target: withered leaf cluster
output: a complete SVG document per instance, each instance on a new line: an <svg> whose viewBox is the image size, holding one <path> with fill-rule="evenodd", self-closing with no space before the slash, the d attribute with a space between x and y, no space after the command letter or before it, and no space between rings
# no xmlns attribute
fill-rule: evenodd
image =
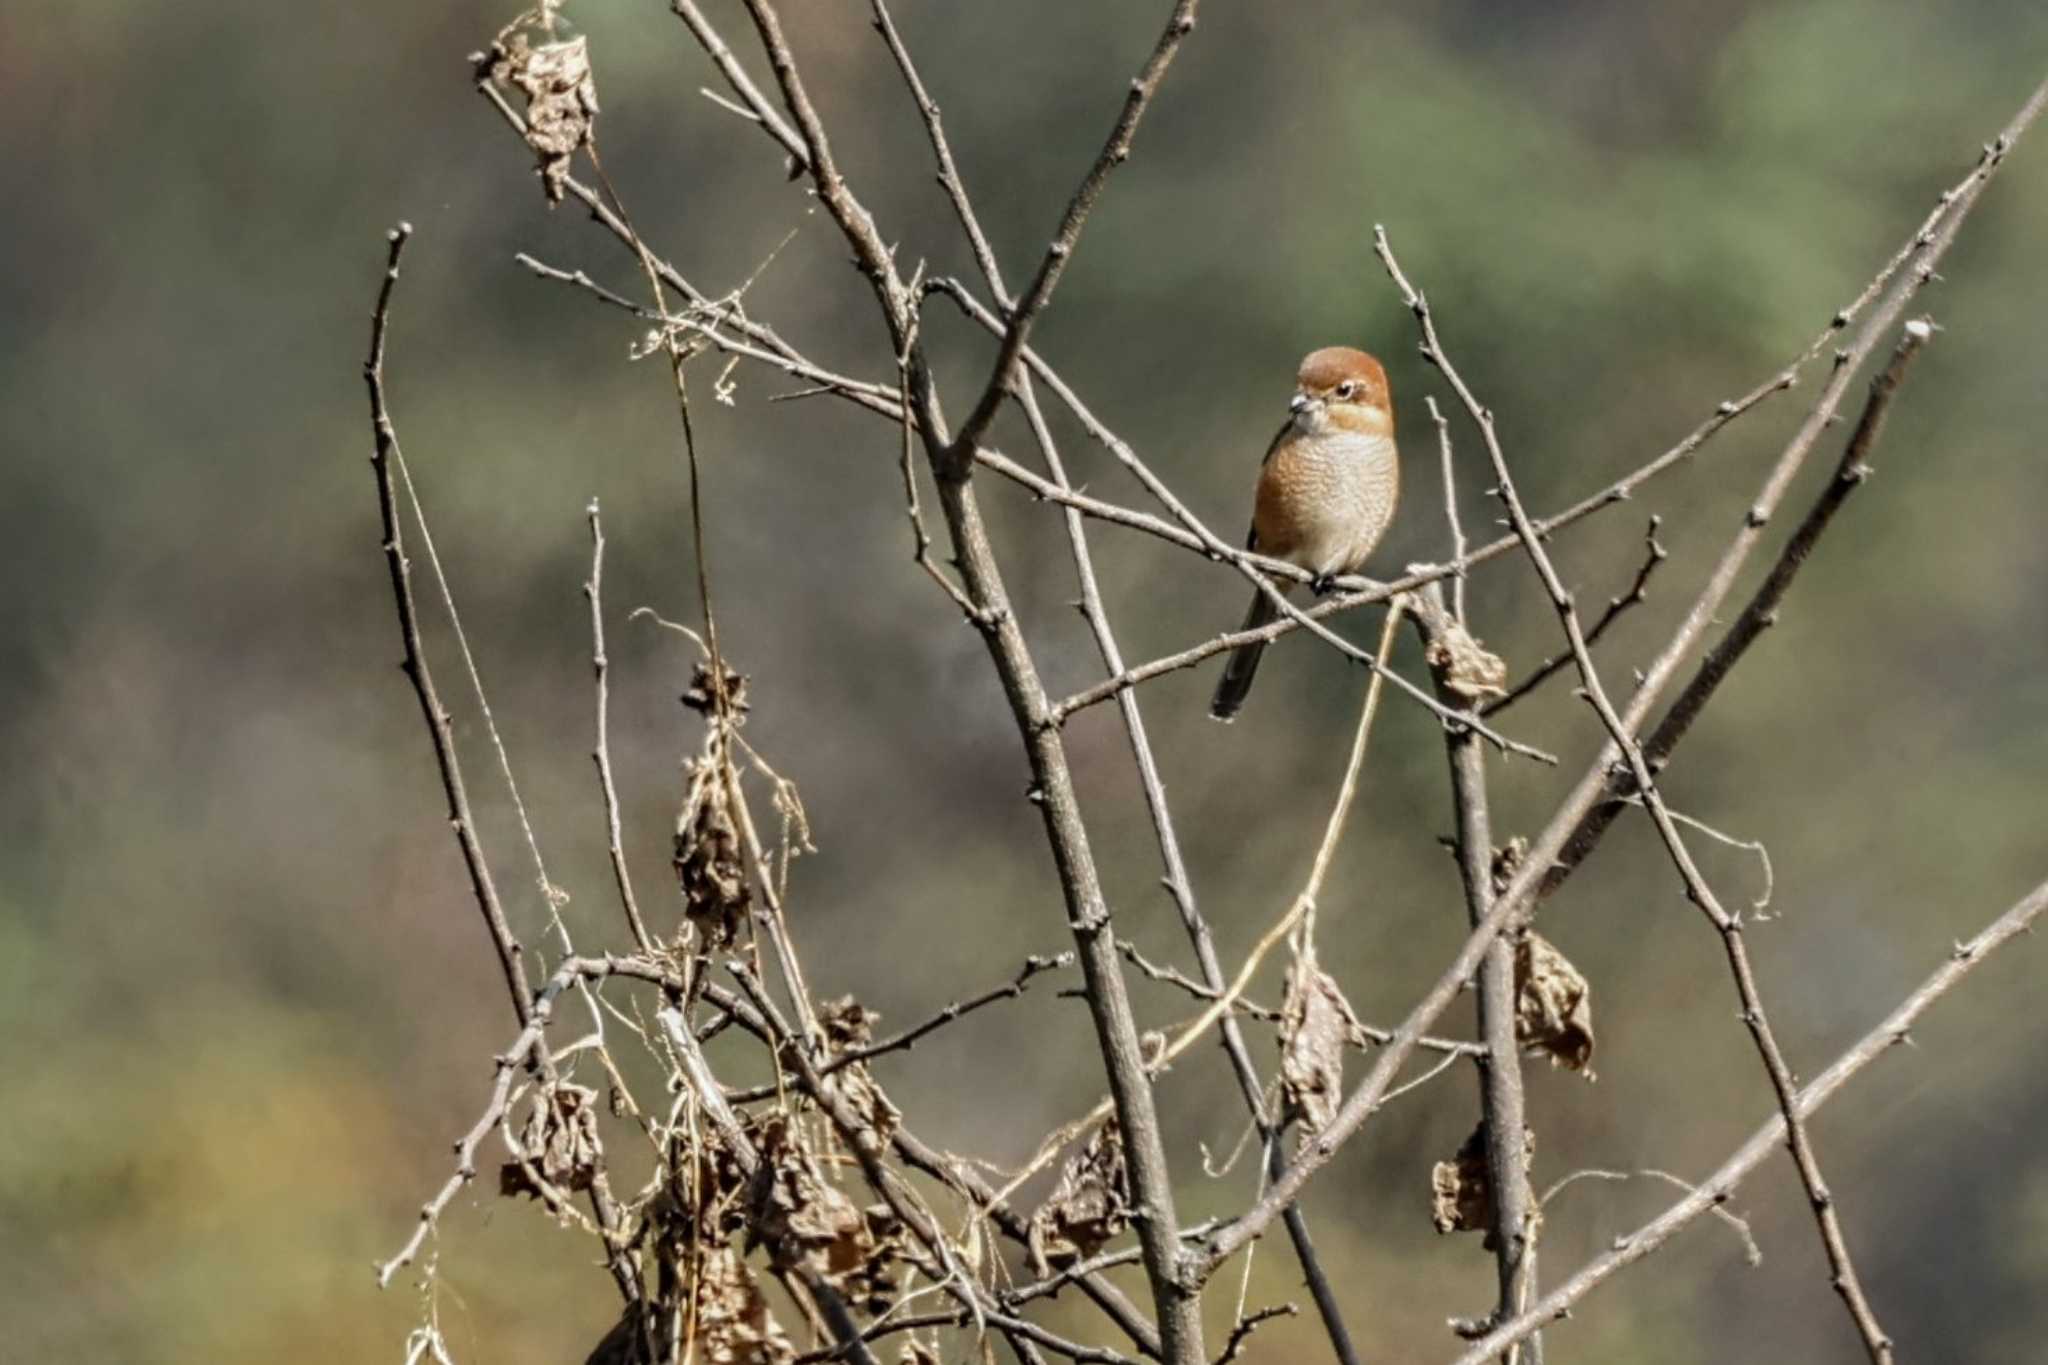
<svg viewBox="0 0 2048 1365"><path fill-rule="evenodd" d="M1029 1227L1029 1251L1034 1268L1041 1277L1054 1267L1093 1255L1130 1225L1128 1177L1120 1128L1113 1117L1101 1124L1064 1168L1054 1190L1032 1216Z"/></svg>
<svg viewBox="0 0 2048 1365"><path fill-rule="evenodd" d="M1432 1214L1435 1228L1441 1234L1457 1231L1484 1231L1484 1249L1494 1250L1498 1244L1492 1229L1494 1218L1494 1194L1489 1170L1485 1124L1478 1124L1451 1161L1435 1163L1432 1172ZM1533 1159L1534 1133L1524 1128L1523 1166L1526 1171Z"/></svg>
<svg viewBox="0 0 2048 1365"><path fill-rule="evenodd" d="M752 895L737 825L718 760L708 755L685 762L686 796L677 822L674 846L674 867L683 896L685 917L698 933L701 950L718 950L733 944L750 908Z"/></svg>
<svg viewBox="0 0 2048 1365"><path fill-rule="evenodd" d="M1301 956L1289 967L1280 1023L1283 1122L1302 1122L1304 1142L1333 1119L1342 1095L1344 1051L1348 1045L1362 1044L1362 1032L1336 981L1308 956Z"/></svg>
<svg viewBox="0 0 2048 1365"><path fill-rule="evenodd" d="M802 1127L781 1114L764 1117L753 1131L759 1163L751 1183L748 1246L764 1245L775 1265L783 1269L809 1268L841 1291L850 1303L871 1313L885 1311L894 1293L893 1267L903 1250L903 1225L884 1203L861 1208L827 1175L816 1153L804 1139Z"/></svg>
<svg viewBox="0 0 2048 1365"><path fill-rule="evenodd" d="M901 1122L901 1112L884 1093L865 1062L853 1062L825 1076L825 1090L842 1101L862 1125L859 1137L875 1150L885 1148ZM881 1017L849 995L821 1007L818 1018L830 1048L835 1055L865 1047L873 1041L874 1027Z"/></svg>
<svg viewBox="0 0 2048 1365"><path fill-rule="evenodd" d="M595 1110L596 1091L569 1083L556 1083L532 1095L532 1107L516 1141L524 1159L505 1162L500 1171L500 1193L506 1197L524 1195L545 1199L590 1188L603 1157ZM536 1183L536 1175L548 1188Z"/></svg>
<svg viewBox="0 0 2048 1365"><path fill-rule="evenodd" d="M789 1365L796 1352L771 1313L753 1273L740 1253L724 1245L711 1249L699 1262L696 1286L696 1343L707 1365Z"/></svg>
<svg viewBox="0 0 2048 1365"><path fill-rule="evenodd" d="M1552 944L1532 931L1522 936L1515 945L1514 965L1517 1040L1523 1047L1542 1052L1552 1064L1594 1079L1589 1067L1595 1043L1591 1021L1590 988L1583 975Z"/></svg>
<svg viewBox="0 0 2048 1365"><path fill-rule="evenodd" d="M546 197L551 205L562 201L573 155L591 141L595 116L599 112L586 38L532 44L524 33L511 33L494 42L486 69L490 79L515 86L527 100L525 140L535 154Z"/></svg>

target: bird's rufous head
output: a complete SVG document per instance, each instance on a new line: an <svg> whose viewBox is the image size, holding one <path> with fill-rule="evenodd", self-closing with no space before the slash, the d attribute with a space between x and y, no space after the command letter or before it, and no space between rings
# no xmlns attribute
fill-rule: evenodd
<svg viewBox="0 0 2048 1365"><path fill-rule="evenodd" d="M1296 393L1290 404L1297 425L1307 432L1321 432L1333 429L1366 434L1392 435L1393 422L1391 403L1385 371L1375 357L1355 348L1334 345L1313 351L1304 358L1298 372Z"/></svg>

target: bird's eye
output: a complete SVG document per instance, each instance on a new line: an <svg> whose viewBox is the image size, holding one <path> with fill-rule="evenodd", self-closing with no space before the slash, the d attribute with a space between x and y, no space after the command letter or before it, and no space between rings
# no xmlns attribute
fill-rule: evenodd
<svg viewBox="0 0 2048 1365"><path fill-rule="evenodd" d="M1358 387L1355 381L1348 380L1340 383L1335 392L1337 397L1340 401L1347 401L1354 397Z"/></svg>

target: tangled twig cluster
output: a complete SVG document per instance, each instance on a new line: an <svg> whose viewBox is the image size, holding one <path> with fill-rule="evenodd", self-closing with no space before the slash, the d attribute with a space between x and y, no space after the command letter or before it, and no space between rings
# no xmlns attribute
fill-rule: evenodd
<svg viewBox="0 0 2048 1365"><path fill-rule="evenodd" d="M383 369L392 295L410 228L393 232L367 366L385 547L410 677L436 750L454 830L519 1026L450 1176L379 1280L416 1261L495 1130L506 1149L497 1187L594 1236L623 1303L593 1362L873 1360L876 1340L897 1337L904 1361L937 1361L948 1329L1005 1342L1017 1358L1206 1365L1203 1307L1225 1265L1280 1220L1337 1360L1358 1360L1343 1300L1319 1260L1301 1201L1311 1182L1388 1102L1467 1059L1476 1063L1479 1117L1469 1142L1435 1173L1439 1226L1481 1231L1500 1280L1491 1311L1458 1324L1465 1362L1542 1359L1541 1327L1705 1212L1721 1214L1737 1183L1782 1141L1789 1145L1839 1292L1874 1362L1893 1350L1858 1273L1805 1118L1980 962L2048 909L2046 884L1956 951L1913 995L1816 1079L1801 1086L1771 1027L1744 933L1751 917L1722 903L1684 834L1705 827L1669 806L1658 772L1771 621L1805 561L1866 474L1886 413L1932 325L1904 319L1992 177L2048 99L2044 85L1864 289L1790 362L1628 475L1548 518L1523 504L1497 423L1447 356L1435 314L1379 231L1374 244L1434 363L1479 437L1511 534L1472 548L1458 520L1451 427L1432 401L1450 516L1447 559L1385 584L1352 577L1306 610L1282 593L1306 572L1234 547L1200 520L1032 344L1032 335L1196 18L1197 0L1178 0L1025 284L1013 290L978 218L939 114L884 0L870 0L877 33L921 119L941 184L981 283L908 273L842 170L773 0L743 0L774 88L758 86L694 0L671 7L730 87L717 104L761 131L823 206L872 291L889 348L874 380L828 370L741 305L746 286L718 296L696 286L644 242L600 161L596 78L583 38L562 39L558 3L519 16L476 61L477 87L533 150L548 200L577 199L629 252L647 287L644 301L527 257L533 272L591 294L646 328L636 355L666 354L690 461L701 633L683 702L703 717L703 743L686 759L673 851L678 900L641 900L628 870L609 746L601 520L592 503L591 614L599 787L628 954L583 955L556 914L557 957L537 990L478 836L447 707L429 669L407 550L408 520L431 550L386 400ZM808 845L798 794L745 739L746 679L721 652L703 536L688 366L705 351L726 357L713 394L728 400L732 365L761 364L897 425L914 558L981 637L1012 714L1061 888L1071 947L888 1037L859 1000L814 998L791 922L792 862ZM1543 1292L1536 1271L1544 1204L1583 1171L1535 1196L1520 1065L1531 1052L1583 1072L1593 1056L1592 988L1533 919L1630 806L1646 811L1687 894L1720 936L1737 1002L1777 1101L1777 1113L1715 1173L1685 1190L1659 1217ZM1304 629L1370 671L1351 754L1305 886L1235 970L1218 956L1180 846L1139 701L1142 684L1237 646ZM1316 956L1317 904L1350 807L1383 686L1431 712L1444 730L1468 937L1394 1028L1364 1024ZM1653 517L1631 585L1586 626L1548 542L1687 460L1826 356L1828 377L1674 632L1625 695L1611 690L1593 646L1645 593L1665 555ZM1108 1084L1101 1104L1047 1136L1034 1159L993 1186L980 1165L927 1142L884 1090L876 1065L964 1015L1021 997L1041 974L1077 967ZM1115 701L1193 965L1154 967L1118 935L1068 761L1063 727L1083 708ZM1092 521L1136 532L1233 569L1279 604L1277 620L1134 664L1124 658L1090 553ZM1103 679L1063 698L1047 692L979 505L987 474L1059 508ZM1262 1157L1259 1194L1232 1217L1193 1227L1182 1222L1156 1094L1170 1061L1215 1032L1231 1065ZM1556 761L1496 726L1500 716L1569 666L1604 745L1533 835L1497 839L1489 807L1487 752ZM1520 550L1554 608L1563 647L1518 682L1472 632L1463 587L1470 571ZM1836 470L1752 596L1660 715L1658 705L1701 646L1863 366L1890 346ZM944 300L995 338L995 355L957 427L945 412L920 327L932 300ZM1044 410L1049 394L1157 504L1150 512L1077 490ZM1142 1028L1124 980L1127 961L1197 1002L1193 1021L1155 1033ZM1071 1284L1091 1299L1113 1330L1085 1340L1052 1332L1029 1309ZM1253 1008L1245 995L1264 958L1285 942L1289 963L1279 1010ZM1467 983L1477 984L1479 1041L1428 1034ZM1010 405L1026 419L1038 468L994 448L991 424ZM1376 602L1389 605L1375 649L1346 640L1330 621ZM635 1092L614 1050L623 1031L654 1061L665 1088ZM1221 1359L1293 1304L1249 1308L1240 1289ZM1425 641L1426 683L1389 666L1404 616ZM571 993L586 1006L591 1031L562 1043L555 1007ZM1012 1205L1027 1176L1060 1171L1034 1212ZM626 1192L622 1141L652 1153L651 1171ZM1141 1304L1104 1272L1135 1259L1146 1272ZM782 831L771 845L755 812L764 791ZM1262 1068L1247 1034L1272 1031L1275 1061ZM1346 1092L1346 1054L1363 1049L1371 1064ZM446 1358L430 1322L408 1348ZM1403 1080L1416 1047L1438 1060Z"/></svg>

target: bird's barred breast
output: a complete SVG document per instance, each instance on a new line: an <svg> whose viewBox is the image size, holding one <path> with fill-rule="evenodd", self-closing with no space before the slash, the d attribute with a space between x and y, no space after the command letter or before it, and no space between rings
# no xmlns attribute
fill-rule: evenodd
<svg viewBox="0 0 2048 1365"><path fill-rule="evenodd" d="M1255 508L1254 526L1260 551L1319 573L1349 572L1357 568L1371 553L1391 521L1398 492L1398 463L1394 440L1388 435L1333 432L1324 435L1295 437L1276 447L1261 473Z"/></svg>

